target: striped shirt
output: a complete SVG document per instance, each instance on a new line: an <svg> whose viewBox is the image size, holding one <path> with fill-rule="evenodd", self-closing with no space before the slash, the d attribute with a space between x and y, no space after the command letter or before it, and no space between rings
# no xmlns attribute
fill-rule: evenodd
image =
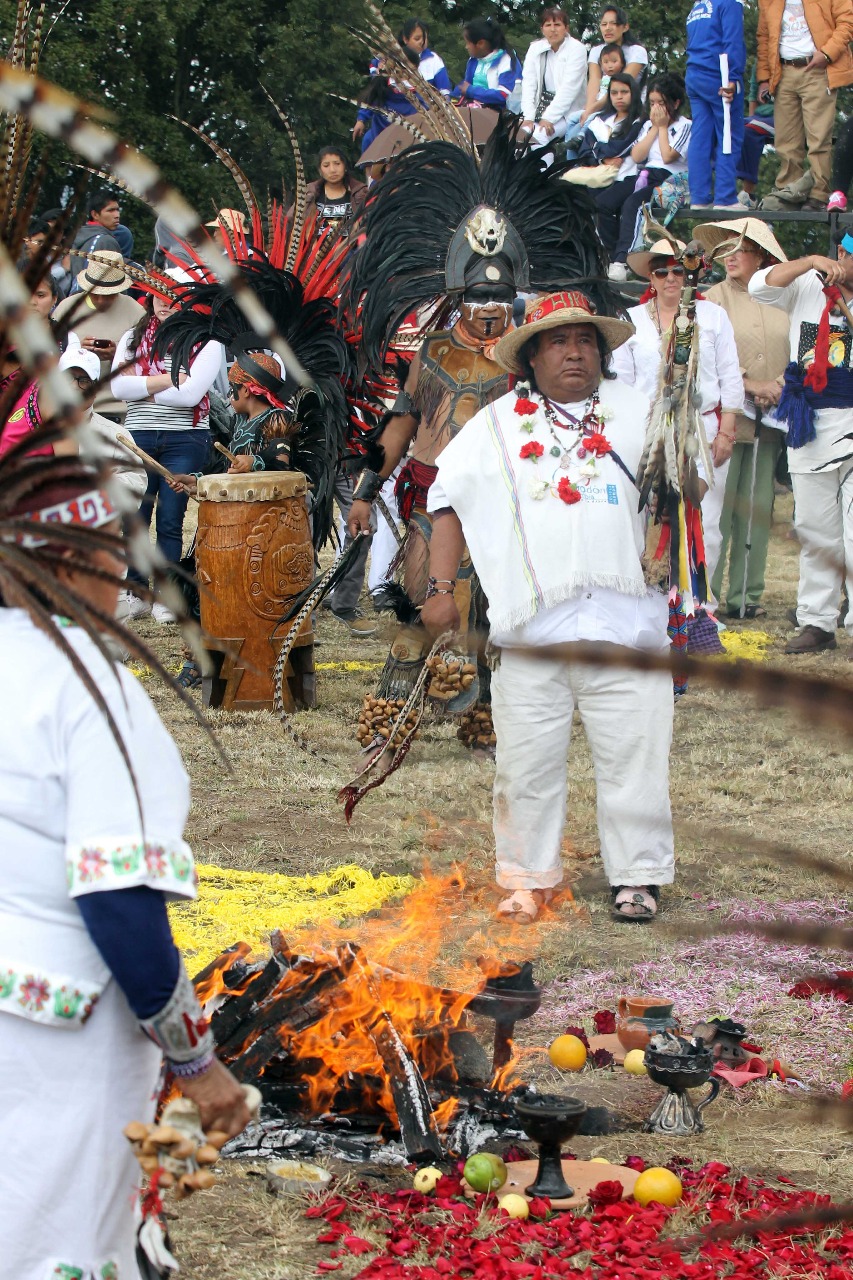
<svg viewBox="0 0 853 1280"><path fill-rule="evenodd" d="M223 362L225 353L222 343L210 341L203 346L192 360L191 369L184 382L178 387L170 387L150 397L146 384L146 377L129 371L114 375L111 384L111 390L116 399L128 402L124 426L129 430L183 431L209 429L208 414L194 422L196 407L210 390ZM133 330L128 330L119 341L113 366L114 370L126 364L130 358L130 343ZM167 356L162 359L165 373L171 370L171 358Z"/></svg>

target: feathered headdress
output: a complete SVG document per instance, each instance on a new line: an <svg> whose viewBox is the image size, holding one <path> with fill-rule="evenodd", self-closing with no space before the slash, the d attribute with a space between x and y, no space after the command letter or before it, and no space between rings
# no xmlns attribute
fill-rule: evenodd
<svg viewBox="0 0 853 1280"><path fill-rule="evenodd" d="M306 387L285 376L277 378L252 356L269 348L265 338L257 334L235 303L232 291L200 271L200 278L180 288L180 309L167 318L159 329L154 342L155 352L171 354L174 379L182 368L189 368L191 356L199 345L211 340L222 342L232 360L263 385L290 416L291 465L306 474L313 489L313 537L317 548L327 540L331 526L334 474L343 452L349 411L343 385L348 373L350 354L338 327L336 303L329 297L317 296L312 286L316 275L305 286L295 274L273 264L265 254L247 248L247 256L238 262L239 275L272 318L277 331L285 338L309 378Z"/></svg>
<svg viewBox="0 0 853 1280"><path fill-rule="evenodd" d="M356 228L367 236L353 259L346 290L347 303L354 312L359 307L367 358L378 365L405 316L416 310L432 306L431 322L438 323L472 285L490 283L507 291L511 301L516 291L543 292L578 286L593 297L601 313L616 314L621 308L607 283L603 251L595 231L594 206L590 195L560 180L565 164L546 164L546 149L519 148L518 120L500 120L479 161L472 149L442 141L422 143L402 153L372 190Z"/></svg>

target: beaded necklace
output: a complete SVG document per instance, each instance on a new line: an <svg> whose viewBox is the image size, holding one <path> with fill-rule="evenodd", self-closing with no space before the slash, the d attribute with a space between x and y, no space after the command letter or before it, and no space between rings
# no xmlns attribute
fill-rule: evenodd
<svg viewBox="0 0 853 1280"><path fill-rule="evenodd" d="M583 487L599 474L598 460L613 452L612 447L603 430L604 418L596 389L587 400L582 414L579 419L540 393L540 403L530 399L530 386L525 383L516 383L517 400L513 410L521 416L520 430L530 436L535 428L535 416L541 406L553 443L547 454L554 462L550 479L544 479L540 470L540 460L545 461L545 447L539 440L531 440L521 446L519 458L533 461L539 474L531 479L529 490L533 498L542 499L549 493L569 506L581 501ZM567 434L561 438L556 428Z"/></svg>

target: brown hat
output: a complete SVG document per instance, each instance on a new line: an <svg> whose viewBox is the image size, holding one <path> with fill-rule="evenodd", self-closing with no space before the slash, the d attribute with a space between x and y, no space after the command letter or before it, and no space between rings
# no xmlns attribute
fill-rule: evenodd
<svg viewBox="0 0 853 1280"><path fill-rule="evenodd" d="M125 271L123 255L116 251L102 250L88 257L86 268L77 275L77 282L83 292L98 295L110 295L124 292L131 286L131 280Z"/></svg>
<svg viewBox="0 0 853 1280"><path fill-rule="evenodd" d="M598 315L592 302L586 295L578 291L561 291L528 300L525 305L525 315L521 326L506 333L497 343L494 350L494 358L501 367L514 374L523 374L524 370L520 360L520 352L529 339L539 332L566 325L590 324L601 331L611 351L629 339L635 332L633 325L626 321Z"/></svg>
<svg viewBox="0 0 853 1280"><path fill-rule="evenodd" d="M740 248L745 240L765 252L777 262L787 262L787 256L771 230L763 220L751 216L738 219L700 224L694 228L693 235L714 258L724 257Z"/></svg>
<svg viewBox="0 0 853 1280"><path fill-rule="evenodd" d="M631 270L636 275L646 279L650 278L651 262L652 258L672 258L683 252L687 246L682 241L674 239L662 239L652 244L648 250L634 252L627 255L627 263Z"/></svg>
<svg viewBox="0 0 853 1280"><path fill-rule="evenodd" d="M215 218L205 224L206 228L217 229L223 229L234 235L237 231L246 236L249 229L247 223L246 215L239 210L228 208L221 208L217 213Z"/></svg>

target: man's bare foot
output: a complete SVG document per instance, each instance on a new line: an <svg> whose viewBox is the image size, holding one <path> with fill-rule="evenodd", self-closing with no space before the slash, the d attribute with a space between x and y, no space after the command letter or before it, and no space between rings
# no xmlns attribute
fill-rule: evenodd
<svg viewBox="0 0 853 1280"><path fill-rule="evenodd" d="M614 886L612 890L612 901L611 914L617 920L635 923L647 923L654 919L657 913L658 886Z"/></svg>

